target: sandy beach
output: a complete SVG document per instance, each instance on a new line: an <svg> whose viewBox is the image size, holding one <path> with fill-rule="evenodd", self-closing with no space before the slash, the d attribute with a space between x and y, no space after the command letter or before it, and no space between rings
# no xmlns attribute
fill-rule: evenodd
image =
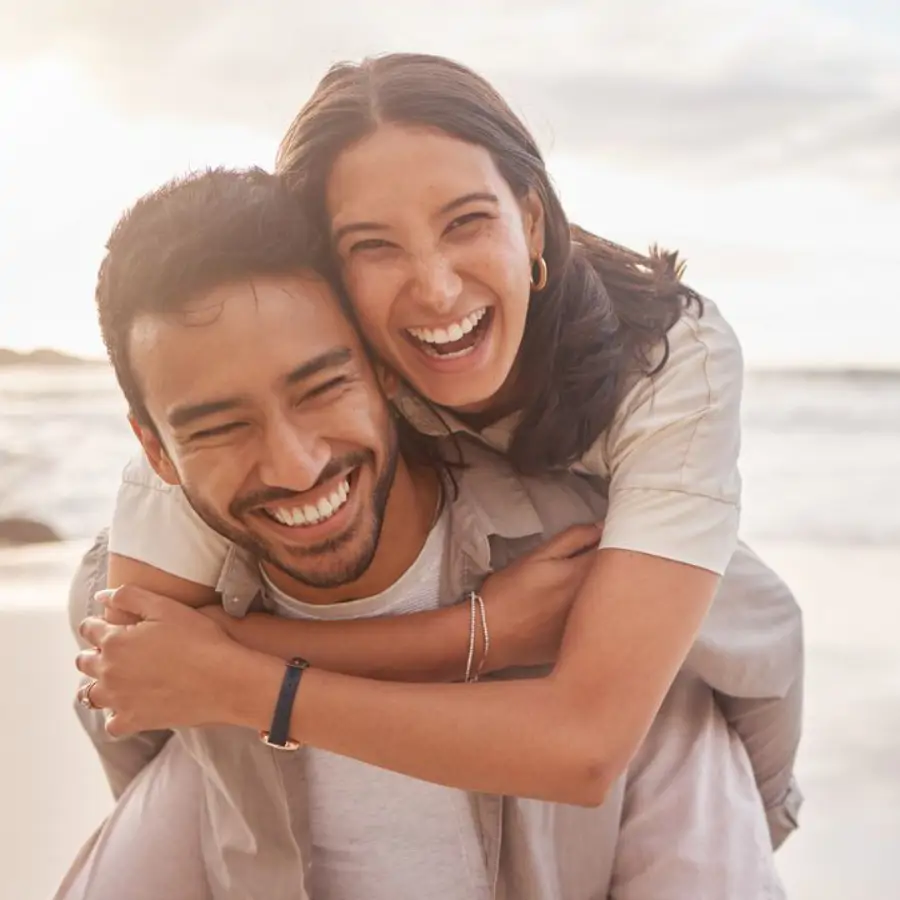
<svg viewBox="0 0 900 900"><path fill-rule="evenodd" d="M785 576L804 604L808 635L807 722L800 772L807 800L801 829L777 855L792 900L895 900L900 894L900 607L897 585L900 547L857 547L804 544L754 545ZM6 716L0 761L0 841L0 897L11 900L47 900L82 842L99 822L110 803L105 783L88 743L79 730L71 705L76 676L72 665L74 647L65 612L67 582L83 543L0 551L0 622L5 650L0 670Z"/></svg>

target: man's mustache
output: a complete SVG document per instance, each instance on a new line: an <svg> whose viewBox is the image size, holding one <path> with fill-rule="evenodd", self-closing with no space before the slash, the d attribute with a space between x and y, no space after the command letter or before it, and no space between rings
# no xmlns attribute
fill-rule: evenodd
<svg viewBox="0 0 900 900"><path fill-rule="evenodd" d="M233 500L229 507L229 514L234 518L240 518L246 513L262 505L282 501L296 500L317 489L324 483L342 473L359 467L366 463L374 461L374 453L367 451L359 451L337 458L331 459L325 466L314 484L305 492L299 492L285 488L271 487L249 493Z"/></svg>

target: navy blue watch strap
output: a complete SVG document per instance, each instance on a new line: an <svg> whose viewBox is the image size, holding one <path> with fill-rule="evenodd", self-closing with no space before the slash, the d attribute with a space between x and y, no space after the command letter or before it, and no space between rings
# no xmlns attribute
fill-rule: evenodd
<svg viewBox="0 0 900 900"><path fill-rule="evenodd" d="M270 728L268 732L262 732L260 736L263 742L276 749L295 750L299 748L300 744L290 738L289 734L292 711L297 690L304 670L309 667L309 662L299 657L295 657L287 662L284 676L279 694L276 703Z"/></svg>

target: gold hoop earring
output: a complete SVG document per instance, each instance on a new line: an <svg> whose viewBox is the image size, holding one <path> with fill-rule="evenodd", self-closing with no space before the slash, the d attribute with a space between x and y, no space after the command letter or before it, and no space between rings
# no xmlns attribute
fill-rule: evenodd
<svg viewBox="0 0 900 900"><path fill-rule="evenodd" d="M532 291L538 292L544 289L548 282L548 268L543 256L539 256L532 264L530 275L530 283ZM537 282L534 277L534 265L536 264L538 268L538 277Z"/></svg>

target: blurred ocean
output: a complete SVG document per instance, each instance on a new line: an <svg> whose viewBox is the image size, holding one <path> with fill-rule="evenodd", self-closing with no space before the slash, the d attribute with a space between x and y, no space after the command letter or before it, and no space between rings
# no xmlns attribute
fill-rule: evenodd
<svg viewBox="0 0 900 900"><path fill-rule="evenodd" d="M745 487L742 535L749 539L876 544L900 544L900 374L750 373L745 391L742 466ZM138 446L124 419L124 405L109 367L101 365L0 368L0 517L22 515L48 522L66 538L87 538L108 522L121 468Z"/></svg>

